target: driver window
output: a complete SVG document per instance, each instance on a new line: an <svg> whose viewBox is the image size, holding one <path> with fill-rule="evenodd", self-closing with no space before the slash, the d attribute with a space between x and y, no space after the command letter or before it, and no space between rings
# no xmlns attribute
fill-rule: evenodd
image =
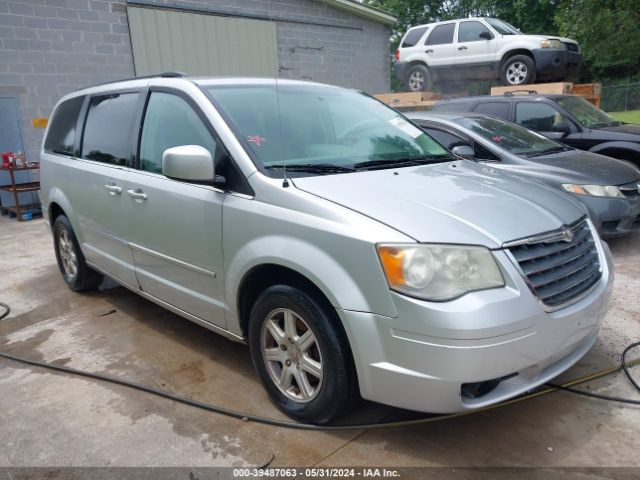
<svg viewBox="0 0 640 480"><path fill-rule="evenodd" d="M554 108L544 103L524 102L519 102L516 106L516 123L535 131L551 132L555 124L563 122L568 122L567 118Z"/></svg>
<svg viewBox="0 0 640 480"><path fill-rule="evenodd" d="M472 142L449 132L433 128L423 128L425 131L448 149L451 150L458 146L470 146L474 151L474 158L479 160L498 161L501 159L478 143Z"/></svg>
<svg viewBox="0 0 640 480"><path fill-rule="evenodd" d="M156 173L162 173L162 156L165 149L183 145L198 145L207 149L215 159L216 143L205 125L197 114L185 100L176 95L162 92L152 92L147 105L144 119L140 147L140 170Z"/></svg>

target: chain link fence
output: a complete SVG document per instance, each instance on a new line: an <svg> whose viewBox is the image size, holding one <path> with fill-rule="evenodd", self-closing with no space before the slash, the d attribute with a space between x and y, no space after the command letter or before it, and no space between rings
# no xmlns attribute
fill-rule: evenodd
<svg viewBox="0 0 640 480"><path fill-rule="evenodd" d="M601 93L601 109L607 112L615 112L633 110L640 110L640 82L627 83L616 85L603 85Z"/></svg>

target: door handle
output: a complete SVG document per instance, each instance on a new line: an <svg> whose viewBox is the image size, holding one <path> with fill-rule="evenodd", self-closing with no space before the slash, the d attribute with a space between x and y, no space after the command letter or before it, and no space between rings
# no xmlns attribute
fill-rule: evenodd
<svg viewBox="0 0 640 480"><path fill-rule="evenodd" d="M127 190L127 193L129 196L137 201L145 201L147 198L147 194L142 191L140 188L133 190Z"/></svg>
<svg viewBox="0 0 640 480"><path fill-rule="evenodd" d="M112 183L110 184L105 185L106 190L108 191L110 195L114 196L116 195L120 195L122 191L122 188Z"/></svg>
<svg viewBox="0 0 640 480"><path fill-rule="evenodd" d="M426 51L425 49L425 53L433 53L433 49L427 49Z"/></svg>
<svg viewBox="0 0 640 480"><path fill-rule="evenodd" d="M465 45L458 47L458 50L467 50L467 46L463 46Z"/></svg>

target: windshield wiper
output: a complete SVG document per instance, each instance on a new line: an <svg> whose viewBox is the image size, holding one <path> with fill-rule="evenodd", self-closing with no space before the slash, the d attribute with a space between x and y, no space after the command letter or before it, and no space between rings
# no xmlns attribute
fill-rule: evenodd
<svg viewBox="0 0 640 480"><path fill-rule="evenodd" d="M567 150L571 150L571 147L561 146L556 146L558 147L553 147L540 151L526 154L526 156L531 157L536 157Z"/></svg>
<svg viewBox="0 0 640 480"><path fill-rule="evenodd" d="M589 127L592 128L597 128L613 126L618 126L622 124L623 123L618 121L614 121L612 122L606 122L593 124Z"/></svg>
<svg viewBox="0 0 640 480"><path fill-rule="evenodd" d="M320 164L306 164L302 165L298 164L285 166L281 164L276 164L264 167L271 170L285 170L293 172L300 172L324 174L325 173L346 173L355 171L355 168L326 163L322 163Z"/></svg>
<svg viewBox="0 0 640 480"><path fill-rule="evenodd" d="M390 167L388 168L411 166L422 165L428 163L436 163L440 161L449 161L454 159L447 155L441 155L443 156L423 157L412 157L389 159L380 159L361 162L354 164L354 169L368 169L383 168Z"/></svg>

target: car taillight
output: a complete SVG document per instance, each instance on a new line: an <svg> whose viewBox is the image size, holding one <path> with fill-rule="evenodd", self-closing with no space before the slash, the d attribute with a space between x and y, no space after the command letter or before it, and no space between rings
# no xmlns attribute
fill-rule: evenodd
<svg viewBox="0 0 640 480"><path fill-rule="evenodd" d="M399 61L400 54L399 53L399 49L396 49L395 52L395 61Z"/></svg>

